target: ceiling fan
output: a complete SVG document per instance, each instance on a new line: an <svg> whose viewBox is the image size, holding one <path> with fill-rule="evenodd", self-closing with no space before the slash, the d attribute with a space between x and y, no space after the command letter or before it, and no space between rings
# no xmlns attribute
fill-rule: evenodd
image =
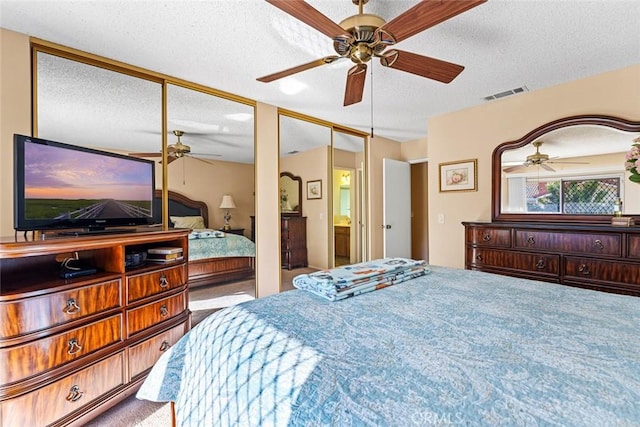
<svg viewBox="0 0 640 427"><path fill-rule="evenodd" d="M540 151L543 141L539 140L531 143L536 149L535 153L527 156L526 160L521 164L509 167L503 169L503 171L507 173L516 171L522 168L533 166L539 166L548 171L555 172L555 169L548 165L548 163L555 164L589 164L586 162L558 161L553 160L559 157L551 157L547 154L541 153Z"/></svg>
<svg viewBox="0 0 640 427"><path fill-rule="evenodd" d="M191 153L191 147L181 142L181 137L186 133L181 130L173 130L172 132L177 138L177 142L174 143L167 146L168 156L168 162L169 164L175 160L187 156L206 162L206 160L194 156L220 156L216 154L202 153ZM129 155L136 157L162 157L162 152L154 152L152 153L129 153Z"/></svg>
<svg viewBox="0 0 640 427"><path fill-rule="evenodd" d="M407 72L448 84L464 70L463 66L405 51L394 49L386 50L386 48L464 12L483 3L488 0L424 0L388 22L376 15L363 13L363 6L370 0L352 0L359 8L359 13L349 17L337 24L303 0L265 0L271 4L333 39L333 45L337 55L328 56L257 79L262 82L269 82L348 57L355 65L348 71L344 101L344 107L362 101L368 61L377 56L383 66Z"/></svg>

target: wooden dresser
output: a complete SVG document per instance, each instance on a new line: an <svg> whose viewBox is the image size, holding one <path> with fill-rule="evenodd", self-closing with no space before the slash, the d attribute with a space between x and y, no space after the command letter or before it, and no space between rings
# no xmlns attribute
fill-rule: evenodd
<svg viewBox="0 0 640 427"><path fill-rule="evenodd" d="M83 237L70 237L18 242L3 239L0 243L0 365L4 371L0 384L0 426L84 425L94 417L135 392L161 354L189 330L188 291L186 263L188 230L152 231L145 230L132 233ZM184 259L168 264L148 264L135 268L125 269L125 254L146 251L149 247L183 247ZM97 267L98 273L72 279L60 279L60 260L76 251L83 264Z"/></svg>
<svg viewBox="0 0 640 427"><path fill-rule="evenodd" d="M304 267L308 267L307 251L306 217L298 216L281 216L281 265L289 270L293 268Z"/></svg>
<svg viewBox="0 0 640 427"><path fill-rule="evenodd" d="M640 227L615 227L608 225L587 225L552 223L540 223L464 222L466 252L465 267L469 269L540 280L603 291L640 296Z"/></svg>

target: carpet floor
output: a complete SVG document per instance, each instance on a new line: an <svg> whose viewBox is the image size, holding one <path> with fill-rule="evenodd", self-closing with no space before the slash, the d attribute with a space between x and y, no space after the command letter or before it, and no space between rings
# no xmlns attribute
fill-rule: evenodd
<svg viewBox="0 0 640 427"><path fill-rule="evenodd" d="M134 394L86 424L87 427L162 427L171 425L171 415L170 404L145 401L137 399ZM255 299L255 279L250 279L236 282L195 288L189 291L189 308L192 313L192 327L198 323L207 316L222 308ZM282 278L281 291L287 291L293 289L292 280L296 275L310 272L316 270L307 268L300 268L289 271L282 269Z"/></svg>

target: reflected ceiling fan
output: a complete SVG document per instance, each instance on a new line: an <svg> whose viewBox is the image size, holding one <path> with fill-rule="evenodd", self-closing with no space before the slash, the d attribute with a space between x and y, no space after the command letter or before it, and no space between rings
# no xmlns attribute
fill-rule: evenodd
<svg viewBox="0 0 640 427"><path fill-rule="evenodd" d="M527 156L526 160L521 164L509 167L503 169L504 172L508 173L516 171L520 169L532 166L539 166L548 171L555 172L555 169L548 165L549 163L554 164L589 164L585 162L559 161L553 160L559 157L551 157L547 154L541 153L540 151L543 141L539 140L531 143L536 149L534 154Z"/></svg>
<svg viewBox="0 0 640 427"><path fill-rule="evenodd" d="M177 138L177 142L174 143L167 146L168 156L168 164L180 158L188 156L207 163L207 159L202 159L195 156L212 156L217 157L221 156L217 154L201 153L191 153L191 147L181 142L181 137L186 133L181 130L173 130L172 132ZM136 157L162 157L162 152L155 152L153 153L129 153L129 155Z"/></svg>
<svg viewBox="0 0 640 427"><path fill-rule="evenodd" d="M359 13L349 17L337 24L303 0L265 0L269 3L331 38L337 55L329 56L279 72L258 78L262 82L269 82L348 57L355 65L348 71L344 101L344 107L362 101L368 61L377 56L383 66L407 72L448 84L464 70L463 66L405 51L394 49L386 50L386 48L462 13L483 3L488 0L424 0L388 22L376 15L363 13L363 6L370 0L350 0L359 7Z"/></svg>

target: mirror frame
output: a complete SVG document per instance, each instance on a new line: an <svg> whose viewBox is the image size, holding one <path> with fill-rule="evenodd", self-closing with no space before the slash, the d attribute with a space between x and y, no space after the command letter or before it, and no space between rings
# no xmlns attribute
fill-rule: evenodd
<svg viewBox="0 0 640 427"><path fill-rule="evenodd" d="M501 213L501 178L502 174L501 161L501 154L508 150L523 147L551 131L569 126L584 125L598 125L630 132L640 132L640 122L606 115L579 115L562 118L545 124L535 129L519 139L502 143L495 148L492 155L492 220L496 222L543 222L566 223L610 223L612 215L539 214L527 214ZM640 213L625 214L625 216L634 218L636 223L640 225ZM632 141L629 141L630 149Z"/></svg>
<svg viewBox="0 0 640 427"><path fill-rule="evenodd" d="M286 172L280 172L279 178L285 176L289 178L294 181L298 181L298 191L299 209L295 212L284 212L280 209L280 215L288 217L295 216L303 216L303 208L302 189L303 183L301 177L293 175L292 173L284 171Z"/></svg>

